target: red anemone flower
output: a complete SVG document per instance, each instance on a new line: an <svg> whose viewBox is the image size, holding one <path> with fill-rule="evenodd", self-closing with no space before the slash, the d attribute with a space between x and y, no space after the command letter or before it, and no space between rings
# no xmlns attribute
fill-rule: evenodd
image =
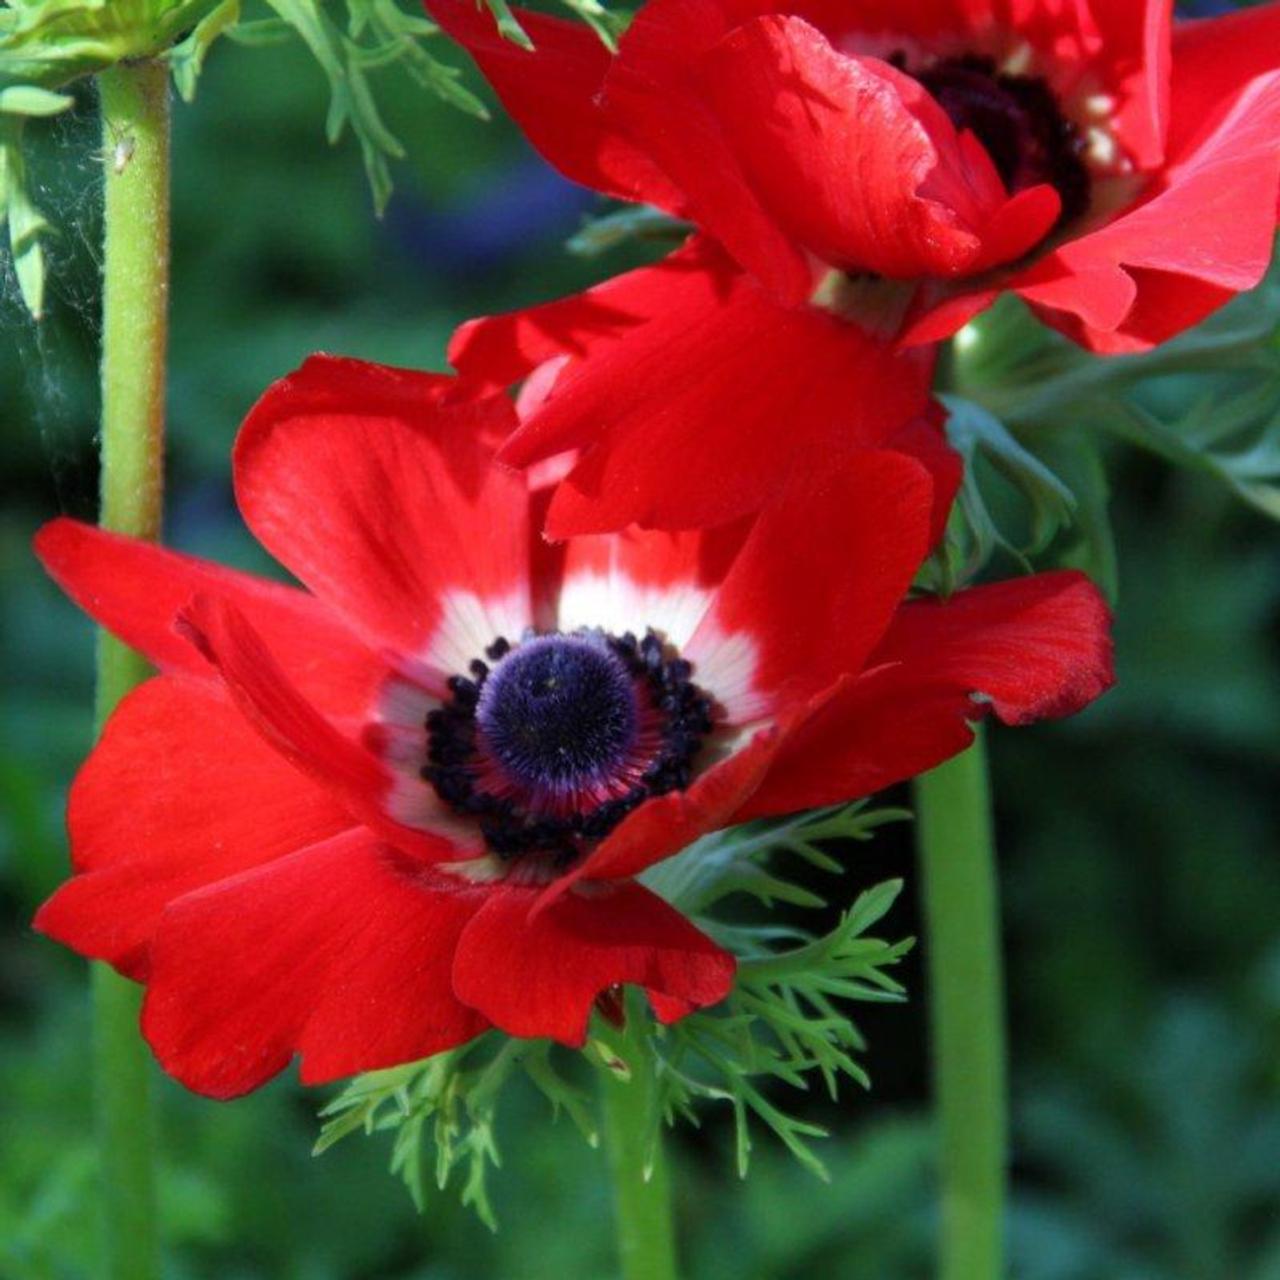
<svg viewBox="0 0 1280 1280"><path fill-rule="evenodd" d="M469 0L427 0L432 14L468 49L536 146L569 177L621 199L646 201L699 224L783 302L802 303L828 271L904 282L903 329L909 343L948 337L1007 289L1020 294L1050 323L1099 353L1141 350L1176 334L1262 278L1273 249L1280 174L1280 3L1176 26L1167 0L647 0L613 57L580 25L522 13L536 52L505 42Z"/></svg>
<svg viewBox="0 0 1280 1280"><path fill-rule="evenodd" d="M452 379L319 356L270 390L250 415L234 450L237 499L251 531L303 584L287 587L60 518L39 533L36 549L51 574L82 607L161 668L119 706L73 787L68 814L75 874L39 912L38 929L146 984L142 1029L164 1067L197 1092L228 1098L260 1085L300 1053L307 1083L411 1061L466 1041L489 1027L581 1045L595 1001L626 983L641 987L666 1022L724 998L733 981L734 959L636 879L646 868L724 824L857 797L937 763L970 741L968 722L990 709L1007 723L1072 712L1111 682L1107 610L1085 578L1068 572L965 591L947 603L902 601L937 527L935 483L929 467L901 453L866 451L857 465L791 488L761 515L700 533L628 532L552 546L540 539L541 502L524 475L496 466L487 440L510 432L514 412L507 398L465 399Z"/></svg>

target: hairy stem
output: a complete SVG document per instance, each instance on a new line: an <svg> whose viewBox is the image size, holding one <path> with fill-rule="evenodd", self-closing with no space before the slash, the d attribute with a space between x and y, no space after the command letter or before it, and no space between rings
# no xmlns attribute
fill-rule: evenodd
<svg viewBox="0 0 1280 1280"><path fill-rule="evenodd" d="M105 213L101 452L101 526L148 540L158 538L161 524L169 251L169 92L166 68L157 62L118 66L99 75L103 137ZM95 964L93 973L94 1059L104 1227L101 1273L107 1280L154 1280L160 1275L149 1060L137 1028L139 990L103 964ZM118 701L149 674L145 660L108 634L98 634L96 715L99 731Z"/></svg>
<svg viewBox="0 0 1280 1280"><path fill-rule="evenodd" d="M619 1055L631 1072L626 1081L602 1072L601 1096L605 1138L613 1186L622 1280L676 1280L677 1269L670 1183L656 1116L655 1057L645 1038L649 1033L649 1021L638 999L628 1000L626 1030L616 1039Z"/></svg>
<svg viewBox="0 0 1280 1280"><path fill-rule="evenodd" d="M981 734L966 752L916 780L919 852L925 900L925 947L930 980L935 1098L941 1147L942 1213L940 1280L997 1280L1003 1274L1003 1226L1006 1177L1005 1039L997 879L985 742Z"/></svg>

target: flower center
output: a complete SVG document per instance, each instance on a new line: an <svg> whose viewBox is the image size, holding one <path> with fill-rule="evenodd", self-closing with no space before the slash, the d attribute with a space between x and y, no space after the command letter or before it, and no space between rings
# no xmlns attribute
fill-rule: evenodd
<svg viewBox="0 0 1280 1280"><path fill-rule="evenodd" d="M427 716L428 762L421 774L454 812L477 819L489 850L506 861L537 853L559 867L574 861L646 799L688 786L695 758L712 726L713 704L691 679L692 667L651 631L643 639L584 629L570 634L527 635L517 646L501 638L469 666L469 675L450 679L450 700Z"/></svg>
<svg viewBox="0 0 1280 1280"><path fill-rule="evenodd" d="M1052 89L1042 78L1000 73L993 58L969 55L941 60L925 70L911 73L935 98L958 128L971 130L986 149L1009 190L1014 193L1045 182L1057 189L1063 205L1059 227L1088 212L1092 182L1083 158L1084 144L1080 131L1064 115ZM899 56L894 62L905 70L905 59Z"/></svg>
<svg viewBox="0 0 1280 1280"><path fill-rule="evenodd" d="M524 644L498 665L483 686L475 716L484 742L494 761L520 786L569 795L613 776L635 742L639 721L636 688L629 672L618 656L596 637L555 635L539 637Z"/></svg>

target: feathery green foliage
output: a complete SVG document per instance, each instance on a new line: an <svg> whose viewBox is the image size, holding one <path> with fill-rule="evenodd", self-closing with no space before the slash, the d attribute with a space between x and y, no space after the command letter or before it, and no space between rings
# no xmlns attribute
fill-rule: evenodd
<svg viewBox="0 0 1280 1280"><path fill-rule="evenodd" d="M891 944L867 935L889 910L903 886L895 880L861 894L830 932L818 936L780 926L700 922L740 959L735 991L718 1007L697 1012L666 1028L650 1021L650 1034L641 1040L657 1076L656 1104L651 1119L654 1149L662 1129L682 1119L697 1126L700 1104L728 1104L734 1115L738 1172L745 1176L750 1162L753 1123L771 1132L813 1173L827 1176L810 1143L826 1130L789 1113L769 1096L777 1084L804 1091L814 1073L834 1098L842 1077L866 1088L870 1081L856 1058L866 1045L844 1008L849 1002L902 1000L903 989L888 973L912 943ZM461 1198L492 1228L497 1224L486 1177L501 1161L496 1133L498 1108L504 1090L522 1075L542 1093L556 1114L564 1112L593 1147L598 1139L591 1103L576 1081L588 1067L628 1077L635 1066L627 1060L634 1041L597 1012L586 1049L580 1056L543 1040L514 1040L492 1031L467 1045L416 1064L360 1076L326 1109L317 1154L354 1132L393 1132L391 1170L403 1179L420 1210L425 1202L424 1147L434 1148L434 1184L442 1190L459 1177ZM781 853L833 875L844 869L826 845L868 840L877 828L906 815L857 804L728 830L705 838L645 877L651 887L690 914L699 914L736 895L818 909L825 901L767 865Z"/></svg>
<svg viewBox="0 0 1280 1280"><path fill-rule="evenodd" d="M26 124L67 110L76 100L63 90L122 61L161 57L169 63L176 88L184 101L193 101L207 57L221 39L254 49L266 49L285 40L301 39L328 80L330 100L324 131L331 145L350 131L359 145L376 211L383 212L392 193L391 162L405 156L404 146L385 121L374 86L375 75L388 68L400 67L416 85L465 113L486 119L489 112L479 97L463 83L463 71L436 58L427 43L442 34L414 2L406 7L401 0L13 0L0 8L0 227L7 223L10 252L23 300L35 318L43 313L47 266L44 240L58 230L35 203L21 145ZM563 0L566 6L612 48L623 28L623 19L594 0ZM485 0L503 34L529 49L533 46L504 0ZM121 140L120 163L128 163L127 140Z"/></svg>

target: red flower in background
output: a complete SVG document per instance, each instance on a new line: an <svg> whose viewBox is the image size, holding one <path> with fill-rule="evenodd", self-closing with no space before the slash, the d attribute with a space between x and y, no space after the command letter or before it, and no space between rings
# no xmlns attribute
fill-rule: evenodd
<svg viewBox="0 0 1280 1280"><path fill-rule="evenodd" d="M698 223L781 302L802 305L828 270L909 283L901 317L907 343L948 337L1007 289L1018 293L1048 322L1098 352L1135 351L1170 338L1262 278L1273 248L1280 170L1280 4L1174 26L1171 0L712 0L648 0L612 57L581 26L521 13L537 48L530 54L504 40L468 0L427 0L432 13L472 54L536 146L567 175L612 196L648 202Z"/></svg>
<svg viewBox="0 0 1280 1280"><path fill-rule="evenodd" d="M494 1027L581 1044L595 1000L621 983L641 985L664 1021L722 999L732 984L733 959L633 877L705 832L740 820L853 798L935 764L970 741L968 722L988 707L1009 723L1075 711L1111 681L1106 609L1086 579L1067 572L963 592L947 603L902 601L936 530L940 501L929 467L902 454L866 451L855 466L792 487L762 515L699 534L625 533L550 547L540 539L540 501L521 476L494 465L488 439L510 433L514 412L505 397L466 402L451 379L319 357L269 391L246 422L234 454L238 503L253 533L304 585L286 587L61 519L42 530L36 546L49 571L88 612L151 658L163 672L123 701L72 788L69 819L75 873L38 914L39 929L147 984L142 1028L163 1066L195 1090L225 1098L260 1085L298 1053L310 1083L421 1058Z"/></svg>

